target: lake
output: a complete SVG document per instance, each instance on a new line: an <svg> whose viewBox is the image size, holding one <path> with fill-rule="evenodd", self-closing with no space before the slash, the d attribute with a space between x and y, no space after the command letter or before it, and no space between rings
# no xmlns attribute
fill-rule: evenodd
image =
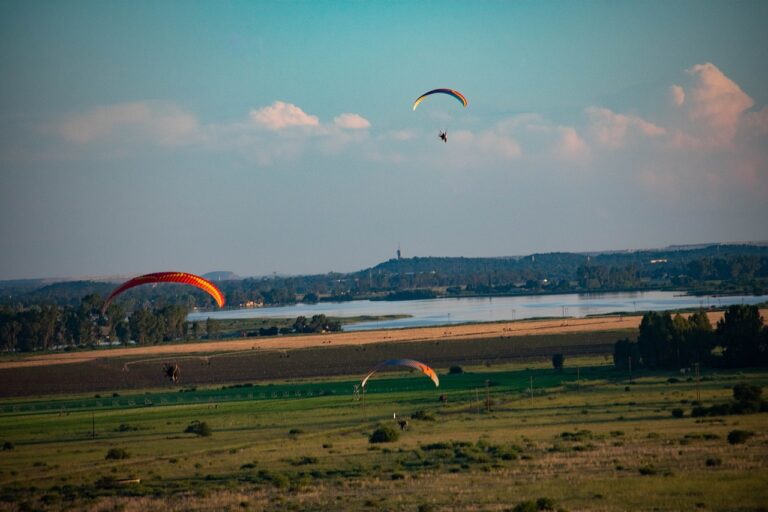
<svg viewBox="0 0 768 512"><path fill-rule="evenodd" d="M513 297L447 298L407 301L375 301L363 300L333 303L329 302L249 309L193 312L186 318L190 321L201 321L209 317L217 319L262 318L295 318L299 316L309 317L319 314L336 317L400 315L411 315L407 318L350 324L343 327L345 331L418 327L445 325L473 322L487 322L517 320L547 317L582 317L620 312L631 313L697 308L724 307L735 304L753 304L768 302L768 295L754 296L690 296L678 292L656 291L633 292L518 296Z"/></svg>

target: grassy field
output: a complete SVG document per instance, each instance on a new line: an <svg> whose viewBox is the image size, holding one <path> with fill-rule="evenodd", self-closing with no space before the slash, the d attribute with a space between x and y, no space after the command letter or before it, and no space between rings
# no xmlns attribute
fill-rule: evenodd
<svg viewBox="0 0 768 512"><path fill-rule="evenodd" d="M382 374L371 379L364 397L353 393L357 377L278 381L268 384L144 390L99 395L69 395L0 401L0 441L6 448L0 459L0 510L95 510L510 510L522 501L548 498L558 510L763 510L768 501L768 423L766 414L696 418L689 415L698 394L705 405L729 401L734 383L768 384L768 371L705 373L699 385L687 376L667 374L635 375L634 384L595 357L566 360L566 369L558 374L547 362L468 367L463 375L441 375L441 388L407 372ZM371 445L368 437L380 425L395 427L393 412L410 422L397 441ZM755 433L743 444L730 445L726 436L736 428ZM195 420L209 425L210 437L184 432ZM128 458L107 459L110 450L119 457L123 449ZM684 410L682 419L671 415L675 408Z"/></svg>

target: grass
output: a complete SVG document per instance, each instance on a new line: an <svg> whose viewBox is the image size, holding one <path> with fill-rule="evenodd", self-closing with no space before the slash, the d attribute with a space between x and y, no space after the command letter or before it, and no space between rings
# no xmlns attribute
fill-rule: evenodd
<svg viewBox="0 0 768 512"><path fill-rule="evenodd" d="M441 388L435 389L428 380L401 373L376 376L363 400L354 400L351 378L275 383L271 386L210 387L184 393L154 390L131 393L99 406L85 396L0 401L0 442L13 443L0 460L0 508L126 510L166 508L170 510L418 510L508 510L518 503L546 497L565 510L688 509L727 510L757 510L768 501L768 425L765 414L696 419L687 414L698 393L694 382L667 383L670 374L635 375L635 383L625 392L626 377L604 365L589 366L573 358L566 364L582 364L578 389L572 367L558 373L544 365L508 365L492 371L482 365L466 367L468 374L441 377ZM768 384L768 371L712 373L697 389L705 405L729 400L734 383ZM379 425L396 427L391 413L410 420L397 441L371 445L368 438ZM728 433L737 429L755 433L742 444L728 445ZM210 426L210 437L183 432L194 421ZM109 450L125 450L130 458L105 459ZM687 410L684 418L671 417L675 407ZM532 376L535 394L525 393ZM485 406L486 392L494 404L489 411ZM438 401L440 393L449 395L448 403Z"/></svg>

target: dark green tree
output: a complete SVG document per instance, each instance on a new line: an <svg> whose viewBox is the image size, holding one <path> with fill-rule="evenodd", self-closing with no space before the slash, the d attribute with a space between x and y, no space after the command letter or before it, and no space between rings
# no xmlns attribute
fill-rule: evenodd
<svg viewBox="0 0 768 512"><path fill-rule="evenodd" d="M118 340L124 345L128 345L131 337L131 333L129 325L129 322L123 319L115 325L115 334Z"/></svg>
<svg viewBox="0 0 768 512"><path fill-rule="evenodd" d="M648 367L653 368L668 366L673 359L672 355L673 351L674 325L671 316L668 312L659 313L651 311L645 314L641 321L638 339L638 346L642 359L643 364Z"/></svg>
<svg viewBox="0 0 768 512"><path fill-rule="evenodd" d="M216 339L219 335L221 328L220 322L214 318L208 317L206 321L206 331L208 339Z"/></svg>
<svg viewBox="0 0 768 512"><path fill-rule="evenodd" d="M614 346L614 366L620 370L628 370L631 363L631 368L635 369L641 367L641 357L639 347L637 343L626 338L622 340L617 341Z"/></svg>
<svg viewBox="0 0 768 512"><path fill-rule="evenodd" d="M147 309L138 309L130 316L129 323L131 336L139 345L155 344L163 340L164 322L151 311Z"/></svg>
<svg viewBox="0 0 768 512"><path fill-rule="evenodd" d="M725 363L730 367L760 366L767 362L768 350L762 319L756 306L742 305L735 305L729 307L726 311L723 318L718 322L716 332L717 338L724 351Z"/></svg>

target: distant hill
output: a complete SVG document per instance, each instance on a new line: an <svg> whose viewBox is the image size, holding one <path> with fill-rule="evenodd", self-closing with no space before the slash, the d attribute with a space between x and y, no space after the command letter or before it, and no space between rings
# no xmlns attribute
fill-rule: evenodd
<svg viewBox="0 0 768 512"><path fill-rule="evenodd" d="M222 281L239 280L243 278L230 271L211 271L201 276L211 281Z"/></svg>
<svg viewBox="0 0 768 512"><path fill-rule="evenodd" d="M351 300L355 298L403 297L401 292L409 290L430 290L440 295L482 295L664 289L684 290L694 293L746 293L761 294L768 289L768 243L758 243L673 246L655 249L575 253L559 252L503 257L418 257L391 259L357 272L285 276L274 275L269 278L243 278L230 271L213 271L202 275L221 287L229 305L252 303L291 304L310 292L324 300ZM116 284L113 279L96 278L85 280L24 279L0 282L0 304L77 304L83 296L94 293L106 298ZM129 304L181 304L190 307L210 307L210 297L195 288L179 285L137 287L123 295L123 302Z"/></svg>

